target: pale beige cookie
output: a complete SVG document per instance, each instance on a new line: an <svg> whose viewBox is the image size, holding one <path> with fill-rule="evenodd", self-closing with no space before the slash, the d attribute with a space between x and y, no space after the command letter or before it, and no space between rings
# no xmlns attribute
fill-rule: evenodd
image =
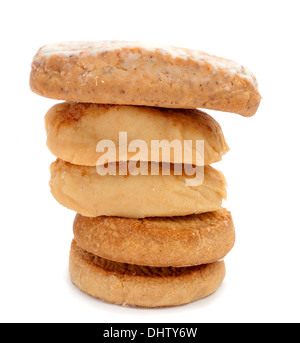
<svg viewBox="0 0 300 343"><path fill-rule="evenodd" d="M46 97L69 101L93 103L136 105L175 108L204 108L238 113L247 117L255 114L261 99L255 77L248 69L233 61L208 54L204 52L156 44L141 42L109 41L97 42L65 42L47 45L39 49L33 60L30 78L30 86L33 92Z"/></svg>
<svg viewBox="0 0 300 343"><path fill-rule="evenodd" d="M225 257L234 246L235 238L235 231L231 214L225 209L218 211L182 217L164 217L141 219L110 217L97 217L93 218L77 215L74 221L73 229L75 241L84 249L96 255L112 261L141 265L160 267L165 267L169 266L180 267L212 263Z"/></svg>
<svg viewBox="0 0 300 343"><path fill-rule="evenodd" d="M71 247L70 255L69 268L72 282L83 292L97 298L99 298L107 302L125 306L134 306L150 308L159 307L176 306L190 303L208 296L216 291L221 284L225 276L225 265L223 261L210 264L192 267L180 268L157 268L118 263L107 260L96 256L80 248L78 244L73 240Z"/></svg>
<svg viewBox="0 0 300 343"><path fill-rule="evenodd" d="M186 182L194 180L195 176L181 175L174 175L173 168L170 175L162 175L166 168L162 165L158 175L108 175L102 176L97 173L97 168L73 165L58 159L50 166L51 176L50 185L53 196L59 203L87 217L106 216L131 217L132 218L181 216L218 210L222 208L222 200L226 198L226 182L223 174L210 166L204 166L204 179L201 185L195 186L187 186ZM147 162L146 167L151 169Z"/></svg>
<svg viewBox="0 0 300 343"><path fill-rule="evenodd" d="M45 123L47 134L47 146L55 156L65 161L78 165L95 166L102 153L96 151L97 144L102 140L111 140L116 146L116 157L113 161L119 161L133 159L139 159L143 161L182 163L184 147L192 147L192 164L199 164L196 159L196 141L204 141L204 164L211 164L221 160L223 155L229 150L219 124L210 116L198 110L189 110L167 109L148 107L71 103L60 103L52 107L45 116ZM178 154L162 154L162 149L160 149L158 157L150 146L154 139L162 142L166 140L171 144L175 141L179 144ZM146 145L145 153L141 154L138 149L134 149L131 153L128 149L137 140L142 140ZM121 154L120 145L122 141L120 136L122 132L126 132L127 141L126 148L127 156Z"/></svg>

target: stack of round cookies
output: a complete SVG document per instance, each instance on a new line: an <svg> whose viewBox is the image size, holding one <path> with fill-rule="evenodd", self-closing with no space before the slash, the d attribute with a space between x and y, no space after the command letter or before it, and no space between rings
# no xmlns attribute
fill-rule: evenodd
<svg viewBox="0 0 300 343"><path fill-rule="evenodd" d="M73 225L74 237L70 253L70 271L72 282L84 292L112 303L145 307L157 307L181 305L206 297L218 289L225 276L224 258L234 245L235 233L231 213L222 207L222 202L226 197L226 182L224 176L210 165L221 160L223 155L229 150L219 124L210 116L196 108L206 108L252 116L256 111L260 101L256 80L249 70L234 62L198 51L139 42L102 41L98 42L68 42L43 46L33 59L30 81L31 90L42 96L66 101L53 106L45 116L48 149L58 158L51 166L51 192L59 203L77 212Z"/></svg>

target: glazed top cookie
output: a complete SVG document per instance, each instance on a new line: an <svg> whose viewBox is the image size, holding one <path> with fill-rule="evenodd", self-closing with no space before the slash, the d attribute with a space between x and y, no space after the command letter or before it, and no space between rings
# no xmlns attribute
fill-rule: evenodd
<svg viewBox="0 0 300 343"><path fill-rule="evenodd" d="M30 86L33 92L46 97L67 101L112 104L136 105L175 108L204 108L237 113L248 117L256 113L260 100L256 79L248 69L233 61L217 57L203 52L142 42L110 41L100 41L98 42L66 42L47 45L39 49L33 60L30 78Z"/></svg>

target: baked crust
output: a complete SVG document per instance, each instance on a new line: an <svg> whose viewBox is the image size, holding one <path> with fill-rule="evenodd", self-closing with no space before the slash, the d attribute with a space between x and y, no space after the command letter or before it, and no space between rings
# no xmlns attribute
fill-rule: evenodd
<svg viewBox="0 0 300 343"><path fill-rule="evenodd" d="M78 244L73 240L71 245L69 265L71 280L81 291L94 297L99 298L107 302L125 306L134 306L150 308L159 307L176 306L186 304L203 298L215 292L221 284L225 276L225 266L224 262L216 262L211 264L184 268L156 268L116 263L96 256L80 248Z"/></svg>
<svg viewBox="0 0 300 343"><path fill-rule="evenodd" d="M103 42L68 42L44 46L38 51L33 60L30 78L30 86L32 91L45 97L69 101L93 103L148 106L174 108L204 108L228 112L238 113L244 116L254 115L260 103L260 97L256 80L252 73L246 68L233 61L215 56L199 51L139 42L101 41Z"/></svg>
<svg viewBox="0 0 300 343"><path fill-rule="evenodd" d="M50 185L52 194L59 203L87 217L108 216L113 216L134 218L182 216L218 210L222 208L222 202L226 197L226 181L223 174L210 166L204 166L204 180L201 185L191 187L186 185L186 181L193 177L185 175L162 175L161 170L159 175L111 175L99 176L96 167L77 166L58 159L50 167L51 174Z"/></svg>
<svg viewBox="0 0 300 343"><path fill-rule="evenodd" d="M142 140L147 144L148 150L145 156L140 157L142 161L182 163L183 159L184 141L192 141L193 155L193 165L199 164L196 160L196 140L204 140L204 164L208 165L221 160L223 155L229 150L220 125L210 116L199 110L168 109L149 107L127 106L78 103L70 103L66 102L54 105L47 113L45 117L45 125L47 133L47 146L55 156L65 161L78 165L95 166L101 154L95 150L98 142L102 140L109 140L115 143L117 151L115 161L120 161L119 154L119 132L126 132L128 144L135 140ZM161 150L157 160L153 153L151 158L151 143L154 139L160 141L166 140L170 143L175 140L180 141L182 148L182 153L178 157L182 160L176 160L174 156L163 156ZM127 152L127 158L133 160L137 152Z"/></svg>
<svg viewBox="0 0 300 343"><path fill-rule="evenodd" d="M81 248L109 260L125 263L159 267L182 267L212 263L225 257L233 247L235 242L235 231L233 221L229 211L223 209L218 211L182 217L137 219L112 217L99 217L91 218L76 214L73 227L74 238Z"/></svg>

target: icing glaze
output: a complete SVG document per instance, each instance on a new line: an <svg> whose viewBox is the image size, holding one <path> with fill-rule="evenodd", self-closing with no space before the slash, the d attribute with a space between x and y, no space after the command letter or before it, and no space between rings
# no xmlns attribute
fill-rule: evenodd
<svg viewBox="0 0 300 343"><path fill-rule="evenodd" d="M228 59L224 59L201 51L191 50L172 46L139 41L96 41L92 42L84 41L72 41L68 42L54 43L46 45L40 49L36 57L38 59L44 56L54 55L52 54L69 56L74 55L95 55L102 52L116 50L139 48L148 51L158 51L163 54L167 54L175 58L179 58L187 60L190 59L200 63L209 63L214 69L212 75L216 74L218 70L226 70L227 74L237 75L248 80L251 84L256 85L256 81L250 70L234 61ZM139 58L140 54L136 52L132 52L126 55L126 59L133 61Z"/></svg>

